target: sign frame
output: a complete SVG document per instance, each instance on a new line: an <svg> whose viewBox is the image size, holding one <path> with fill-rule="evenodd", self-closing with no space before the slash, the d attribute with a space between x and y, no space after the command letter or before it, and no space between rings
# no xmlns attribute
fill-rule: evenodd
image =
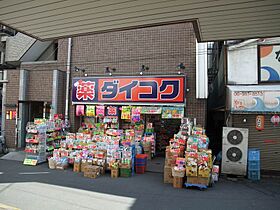
<svg viewBox="0 0 280 210"><path fill-rule="evenodd" d="M186 75L168 75L160 76L155 76L119 76L109 77L104 76L88 77L76 77L72 78L72 84L71 97L72 105L81 105L98 104L109 105L107 104L114 105L158 105L165 106L163 105L180 106L185 106L186 102L186 84L187 82ZM74 83L81 79L82 80L90 79L95 80L99 80L110 79L108 80L117 79L128 79L130 78L136 79L140 82L142 78L145 79L161 79L168 78L173 79L180 78L181 81L183 81L183 84L180 84L179 89L182 85L183 89L184 90L179 90L179 96L183 99L179 101L178 102L170 100L170 102L168 101L152 101L146 100L138 101L122 100L118 101L114 100L103 101L98 99L95 101L77 101L76 94L76 88L74 87ZM94 90L95 97L98 97L98 90ZM100 86L97 83L96 87Z"/></svg>
<svg viewBox="0 0 280 210"><path fill-rule="evenodd" d="M262 65L261 61L262 57L261 59L261 47L278 46L280 46L280 44L259 44L257 48L258 60L258 82L261 83L265 84L268 83L272 83L272 84L276 83L280 83L280 80L266 80L268 81L262 80L262 68L261 63ZM279 64L280 66L280 61Z"/></svg>

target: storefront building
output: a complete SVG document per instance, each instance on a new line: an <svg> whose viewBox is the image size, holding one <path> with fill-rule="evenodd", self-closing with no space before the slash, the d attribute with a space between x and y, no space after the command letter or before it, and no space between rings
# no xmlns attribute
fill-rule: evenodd
<svg viewBox="0 0 280 210"><path fill-rule="evenodd" d="M24 118L27 109L31 110L37 108L43 117L55 112L65 114L65 111L69 110L68 116L71 127L71 131L76 132L81 125L83 119L76 115L76 103L73 103L73 88L72 84L76 77L83 80L93 78L107 78L108 81L121 80L126 77L136 79L138 84L145 85L143 78L184 78L184 85L180 87L180 102L178 106L176 97L168 102L164 101L162 105L177 107L184 107L184 115L191 118L195 118L198 125L205 126L206 118L206 108L207 88L205 89L207 82L207 78L205 75L198 80L198 55L205 55L198 52L195 35L193 27L191 23L178 24L100 34L72 38L70 45L71 49L69 52L69 39L58 40L57 45L57 55L54 61L34 61L31 63L22 63L19 68L8 72L7 97L5 104L15 104L15 111L17 111L17 115L16 119L6 119L7 139L8 147L12 148L19 147L24 147L24 140L22 132L24 128L27 117ZM113 99L108 99L105 104L112 105L116 104L120 106L124 105L141 104L148 106L158 104L156 99L149 102L142 101L131 103L124 99L113 101ZM67 84L67 75L70 75L69 80L69 94L68 99L66 94ZM163 92L163 96L172 93L171 86L166 88L167 92ZM104 104L104 101L94 101L94 105ZM159 89L165 90L161 84L157 84ZM17 136L10 135L17 129ZM145 90L143 94L149 94L149 90ZM111 87L107 87L107 92L109 93ZM157 119L160 125L162 120ZM132 90L132 96L136 93ZM181 123L174 124L175 127ZM142 87L144 88L152 89L149 87ZM162 126L162 130L167 129ZM22 84L25 80L26 85ZM149 79L150 82L154 79Z"/></svg>

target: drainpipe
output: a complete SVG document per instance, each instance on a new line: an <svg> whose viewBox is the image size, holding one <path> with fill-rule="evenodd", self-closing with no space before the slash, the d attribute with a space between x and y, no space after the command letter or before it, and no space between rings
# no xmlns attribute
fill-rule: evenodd
<svg viewBox="0 0 280 210"><path fill-rule="evenodd" d="M67 72L66 70L67 75L65 76L67 76L66 83L66 93L65 110L65 119L67 125L69 121L69 114L68 116L69 108L69 89L70 81L71 65L71 52L72 42L72 38L68 38L68 45L67 62Z"/></svg>

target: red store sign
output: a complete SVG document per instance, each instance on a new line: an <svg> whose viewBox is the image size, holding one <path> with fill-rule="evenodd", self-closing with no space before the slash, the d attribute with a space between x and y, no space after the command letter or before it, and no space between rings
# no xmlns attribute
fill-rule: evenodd
<svg viewBox="0 0 280 210"><path fill-rule="evenodd" d="M169 76L167 77L110 77L108 78L96 77L74 78L72 85L72 100L73 104L95 104L102 103L106 104L113 103L122 103L135 104L139 103L156 104L185 104L185 90L186 82L184 76Z"/></svg>

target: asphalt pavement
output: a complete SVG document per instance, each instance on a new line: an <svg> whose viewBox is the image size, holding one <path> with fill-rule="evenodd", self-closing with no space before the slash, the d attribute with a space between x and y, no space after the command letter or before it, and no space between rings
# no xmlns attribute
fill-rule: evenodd
<svg viewBox="0 0 280 210"><path fill-rule="evenodd" d="M194 210L198 209L233 210L267 209L272 210L280 210L280 179L264 178L259 182L252 182L246 179L235 179L231 180L223 178L211 188L201 191L197 189L174 189L171 184L163 184L163 174L148 172L144 174L137 174L129 178L122 178L112 179L109 173L96 179L84 178L82 173L74 173L71 169L63 170L50 170L47 164L43 164L36 166L24 166L21 162L5 160L0 160L0 210L4 205L25 210L69 210L73 209L77 210L92 209L97 210L108 209L112 210L119 209L127 209L136 210L141 209L164 210L189 209Z"/></svg>

